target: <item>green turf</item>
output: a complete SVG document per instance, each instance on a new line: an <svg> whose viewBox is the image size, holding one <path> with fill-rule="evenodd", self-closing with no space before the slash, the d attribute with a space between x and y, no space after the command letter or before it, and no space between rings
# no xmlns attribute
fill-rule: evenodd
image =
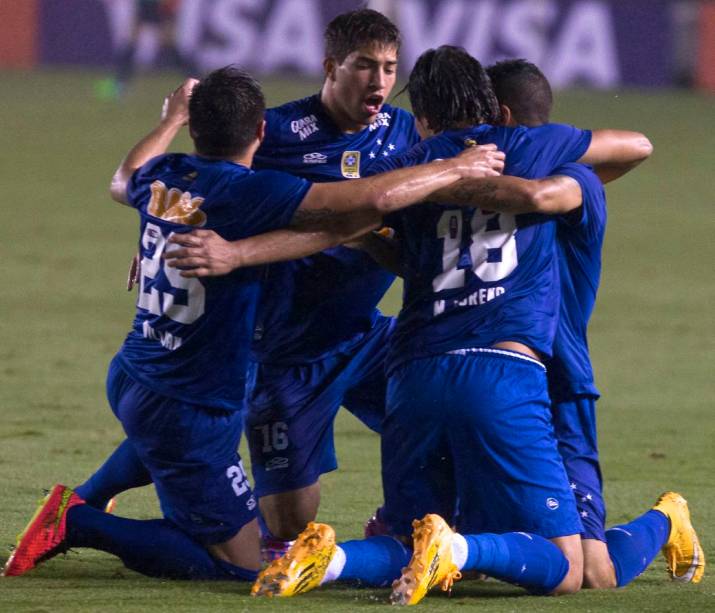
<svg viewBox="0 0 715 613"><path fill-rule="evenodd" d="M136 215L108 200L108 180L123 154L157 119L163 95L174 87L173 78L142 79L121 103L93 99L93 76L64 73L3 73L0 166L3 202L0 337L0 543L10 545L31 514L41 489L57 481L78 484L120 442L123 433L106 406L103 384L107 364L129 326L134 297L123 290L126 269L136 241ZM713 262L715 258L711 128L715 123L714 99L683 93L561 93L555 118L585 126L629 127L647 132L655 146L654 158L631 176L610 187L610 226L606 244L603 286L592 327L592 346L602 397L599 424L610 521L619 522L645 510L663 489L680 489L690 501L708 556L715 561L715 434L712 413L715 356ZM385 590L325 589L281 603L248 599L246 585L166 582L141 578L107 555L85 550L49 562L27 577L0 580L0 611L248 611L275 608L286 610L371 610L385 602ZM562 599L536 598L495 582L457 584L452 598L430 597L424 608L493 611L715 611L715 581L709 576L698 586L673 584L665 580L663 560L659 560L628 589L605 593L586 592ZM335 524L339 537L357 537L363 522L381 501L377 439L348 415L339 417L336 438L342 469L325 477L321 519ZM121 495L118 513L147 519L159 513L151 489ZM266 82L270 104L314 91L315 83ZM400 293L394 287L385 302L387 312L396 312Z"/></svg>

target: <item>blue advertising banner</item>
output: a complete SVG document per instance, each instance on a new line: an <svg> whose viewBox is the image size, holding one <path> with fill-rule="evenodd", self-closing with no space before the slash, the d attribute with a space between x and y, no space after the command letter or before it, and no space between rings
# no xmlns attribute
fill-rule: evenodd
<svg viewBox="0 0 715 613"><path fill-rule="evenodd" d="M578 85L603 88L626 86L661 86L671 83L672 32L671 3L664 0L420 0L383 1L374 5L387 7L404 34L400 68L406 73L423 50L442 44L461 45L486 64L508 57L524 57L539 65L557 88ZM175 27L177 46L203 71L234 62L258 73L285 72L313 76L322 74L323 30L330 19L339 13L365 4L354 0L184 0L178 4ZM40 0L40 62L46 64L75 64L108 65L116 50L132 33L135 4L132 0ZM136 51L146 63L153 61L157 43L149 32Z"/></svg>

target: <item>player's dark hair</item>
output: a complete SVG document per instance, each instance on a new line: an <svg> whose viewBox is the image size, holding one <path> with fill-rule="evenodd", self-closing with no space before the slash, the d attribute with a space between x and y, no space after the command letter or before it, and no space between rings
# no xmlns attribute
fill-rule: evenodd
<svg viewBox="0 0 715 613"><path fill-rule="evenodd" d="M340 14L327 25L324 35L325 45L325 56L334 58L341 64L349 54L360 48L371 45L377 45L385 47L394 46L399 51L401 41L399 29L384 14L366 8Z"/></svg>
<svg viewBox="0 0 715 613"><path fill-rule="evenodd" d="M523 59L500 61L486 69L491 80L499 103L509 107L516 122L526 126L535 126L548 123L553 104L553 96L550 84L544 75L537 66Z"/></svg>
<svg viewBox="0 0 715 613"><path fill-rule="evenodd" d="M266 107L264 95L258 82L246 72L234 66L227 66L212 72L198 83L193 89L189 103L189 118L190 132L198 154L210 157L230 157L241 154L256 136L256 128L263 119Z"/></svg>
<svg viewBox="0 0 715 613"><path fill-rule="evenodd" d="M418 59L409 77L407 89L414 113L419 118L426 119L430 128L436 132L484 123L497 123L500 115L497 100L486 72L480 63L462 48L445 45L424 52Z"/></svg>

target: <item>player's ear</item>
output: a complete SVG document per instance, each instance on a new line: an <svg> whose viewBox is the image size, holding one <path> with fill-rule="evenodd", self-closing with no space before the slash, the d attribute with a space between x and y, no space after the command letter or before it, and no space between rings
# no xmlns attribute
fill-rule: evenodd
<svg viewBox="0 0 715 613"><path fill-rule="evenodd" d="M510 108L506 105L500 103L501 122L503 125L512 127L517 125L517 123L514 119L513 115Z"/></svg>
<svg viewBox="0 0 715 613"><path fill-rule="evenodd" d="M267 121L263 120L258 124L256 132L256 137L259 143L262 143L265 137L266 122Z"/></svg>
<svg viewBox="0 0 715 613"><path fill-rule="evenodd" d="M337 61L332 57L326 57L323 61L324 74L326 79L335 80L335 72L337 68Z"/></svg>
<svg viewBox="0 0 715 613"><path fill-rule="evenodd" d="M423 140L429 137L434 135L434 131L430 128L429 123L426 117L416 117L415 120L418 133Z"/></svg>

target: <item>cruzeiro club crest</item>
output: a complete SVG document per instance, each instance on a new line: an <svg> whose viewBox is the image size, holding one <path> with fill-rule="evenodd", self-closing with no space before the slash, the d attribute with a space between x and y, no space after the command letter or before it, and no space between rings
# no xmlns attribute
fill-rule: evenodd
<svg viewBox="0 0 715 613"><path fill-rule="evenodd" d="M341 167L342 176L346 178L360 178L360 151L344 151L342 156Z"/></svg>

